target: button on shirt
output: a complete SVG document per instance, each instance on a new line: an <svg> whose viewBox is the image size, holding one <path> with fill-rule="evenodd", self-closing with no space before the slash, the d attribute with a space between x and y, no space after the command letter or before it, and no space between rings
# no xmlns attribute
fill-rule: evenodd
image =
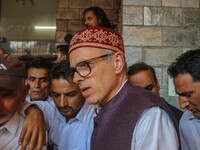
<svg viewBox="0 0 200 150"><path fill-rule="evenodd" d="M66 121L65 117L61 115L59 111L57 109L52 99L47 101L35 101L31 103L34 103L43 111L46 124L49 131L49 133L50 143L56 145L56 148L53 149L66 150L89 150L90 148L90 140L93 129L93 117L97 115L95 114L94 110L94 106L89 104L85 102L83 106L75 118L71 119L67 122Z"/></svg>
<svg viewBox="0 0 200 150"><path fill-rule="evenodd" d="M180 121L179 128L180 128L180 132L181 142L182 150L196 150L200 149L199 143L200 141L200 120L195 118L190 110L186 110L183 115Z"/></svg>
<svg viewBox="0 0 200 150"><path fill-rule="evenodd" d="M17 113L19 112L16 112L12 118L5 124L0 127L0 150L20 150L21 146L18 145L18 142L19 138L22 128L22 126L24 118Z"/></svg>

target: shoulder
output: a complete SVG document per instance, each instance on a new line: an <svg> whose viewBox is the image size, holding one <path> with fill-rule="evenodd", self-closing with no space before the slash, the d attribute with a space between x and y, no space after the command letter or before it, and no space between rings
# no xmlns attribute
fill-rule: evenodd
<svg viewBox="0 0 200 150"><path fill-rule="evenodd" d="M187 110L183 113L183 114L180 120L180 126L179 124L180 128L185 128L186 126L186 128L190 127L195 126L195 124L199 124L196 126L199 126L200 128L200 120L196 119L193 115L191 111Z"/></svg>
<svg viewBox="0 0 200 150"><path fill-rule="evenodd" d="M183 114L180 120L181 123L185 123L189 121L190 120L194 119L194 117L191 111L187 110L183 113Z"/></svg>
<svg viewBox="0 0 200 150"><path fill-rule="evenodd" d="M171 125L172 123L172 122L170 118L169 117L169 116L166 111L159 107L151 107L147 109L142 113L142 114L137 122L138 128L140 125L138 124L145 124L143 125L151 123L152 124L159 124L161 122L170 122Z"/></svg>
<svg viewBox="0 0 200 150"><path fill-rule="evenodd" d="M157 106L153 107L151 107L146 109L142 114L140 118L141 118L145 117L143 118L149 117L153 118L159 116L169 117L168 116L168 115L165 110L164 110L161 108Z"/></svg>

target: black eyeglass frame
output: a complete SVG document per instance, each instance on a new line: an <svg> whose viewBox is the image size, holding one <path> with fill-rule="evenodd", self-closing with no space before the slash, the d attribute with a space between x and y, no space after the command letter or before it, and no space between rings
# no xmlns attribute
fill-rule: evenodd
<svg viewBox="0 0 200 150"><path fill-rule="evenodd" d="M84 78L88 76L90 73L91 75L92 70L90 66L90 63L102 58L110 56L116 54L114 53L108 53L110 54L106 54L101 56L96 57L83 61L79 62L74 68L69 68L71 69L71 73L73 73L70 75L74 76L74 73L77 72L80 76ZM85 75L81 75L81 74L77 69L77 67L81 65L82 64L86 64L86 65L89 69L89 73Z"/></svg>

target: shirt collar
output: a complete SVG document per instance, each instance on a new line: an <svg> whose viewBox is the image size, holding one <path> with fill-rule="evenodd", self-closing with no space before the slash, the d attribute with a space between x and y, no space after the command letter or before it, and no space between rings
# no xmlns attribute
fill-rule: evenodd
<svg viewBox="0 0 200 150"><path fill-rule="evenodd" d="M113 97L119 93L119 92L128 80L129 79L126 79L119 89Z"/></svg>
<svg viewBox="0 0 200 150"><path fill-rule="evenodd" d="M30 96L26 96L26 101L30 102L33 101ZM47 101L48 100L50 96L46 97L48 98L37 100L38 101Z"/></svg>
<svg viewBox="0 0 200 150"><path fill-rule="evenodd" d="M87 116L90 111L90 110L94 108L93 105L91 105L86 102L84 104L77 115L76 116L75 118L69 120L68 122L73 122L71 121L77 120L83 123L86 121L88 121L87 118Z"/></svg>
<svg viewBox="0 0 200 150"><path fill-rule="evenodd" d="M95 104L94 110L96 114L97 115L98 115L100 110L101 110L102 107L101 106L97 104L96 106ZM128 80L126 79L119 89L113 97L119 93L119 92Z"/></svg>
<svg viewBox="0 0 200 150"><path fill-rule="evenodd" d="M195 117L191 111L190 110L186 110L185 112L188 117L189 120L198 120L196 121L200 122L200 120L196 118Z"/></svg>
<svg viewBox="0 0 200 150"><path fill-rule="evenodd" d="M0 130L4 128L8 130L12 135L15 135L17 133L19 126L19 121L20 117L18 113L19 112L16 112L9 121L2 126L1 125Z"/></svg>

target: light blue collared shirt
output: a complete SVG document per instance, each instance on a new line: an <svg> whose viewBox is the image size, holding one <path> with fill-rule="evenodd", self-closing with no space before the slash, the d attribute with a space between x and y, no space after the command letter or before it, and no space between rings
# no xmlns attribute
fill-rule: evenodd
<svg viewBox="0 0 200 150"><path fill-rule="evenodd" d="M54 149L65 150L89 150L90 148L90 142L91 136L93 129L93 119L96 115L94 111L94 105L89 105L86 101L83 106L75 118L71 119L67 122L66 121L65 117L61 115L59 111L57 109L52 99L48 99L47 101L32 101L31 103L37 104L38 107L43 111L46 124L49 131L49 138L50 144L54 144Z"/></svg>
<svg viewBox="0 0 200 150"><path fill-rule="evenodd" d="M90 142L91 136L93 129L93 119L96 115L94 111L94 106L89 104L85 103L80 111L76 117L77 118L72 119L67 122L67 124L63 130L61 142L60 146L61 145L62 145L61 150L90 150Z"/></svg>
<svg viewBox="0 0 200 150"><path fill-rule="evenodd" d="M190 110L186 110L183 115L181 119L180 120L179 128L180 130L180 134L182 150L196 150L200 149L199 147L200 137L200 120L195 118Z"/></svg>

